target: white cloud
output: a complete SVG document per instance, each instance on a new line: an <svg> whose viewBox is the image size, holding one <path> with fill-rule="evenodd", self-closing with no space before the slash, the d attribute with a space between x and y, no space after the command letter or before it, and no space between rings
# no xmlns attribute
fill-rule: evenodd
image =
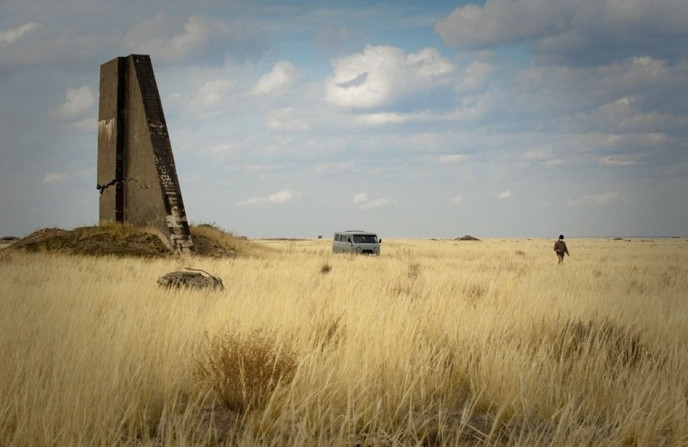
<svg viewBox="0 0 688 447"><path fill-rule="evenodd" d="M298 71L294 65L287 61L278 61L273 67L271 71L263 75L252 89L252 93L255 95L265 95L283 90L291 85L298 75Z"/></svg>
<svg viewBox="0 0 688 447"><path fill-rule="evenodd" d="M436 24L435 30L447 44L459 46L480 47L541 35L560 29L564 25L560 18L572 15L571 9L563 1L549 0L487 0L483 6L470 4L456 8L449 16Z"/></svg>
<svg viewBox="0 0 688 447"><path fill-rule="evenodd" d="M367 193L357 193L353 198L353 203L356 204L360 204L364 203L368 201L368 197Z"/></svg>
<svg viewBox="0 0 688 447"><path fill-rule="evenodd" d="M607 203L616 199L620 197L620 194L617 192L612 192L608 193L596 194L589 195L585 195L578 199L571 200L568 202L569 206L576 207L583 206L587 204L591 204L600 205Z"/></svg>
<svg viewBox="0 0 688 447"><path fill-rule="evenodd" d="M288 189L285 189L272 194L262 197L253 197L241 202L238 202L235 206L239 207L242 206L248 206L260 204L264 203L283 204L292 200L294 196L292 192Z"/></svg>
<svg viewBox="0 0 688 447"><path fill-rule="evenodd" d="M293 198L293 195L290 190L286 189L273 194L269 195L267 200L273 203L285 203L289 201Z"/></svg>
<svg viewBox="0 0 688 447"><path fill-rule="evenodd" d="M464 71L458 81L457 88L462 91L469 91L474 90L484 85L486 81L493 72L494 70L491 65L483 61L478 60L470 63Z"/></svg>
<svg viewBox="0 0 688 447"><path fill-rule="evenodd" d="M380 113L366 114L360 115L356 117L356 121L366 125L375 126L385 125L390 124L398 124L410 121L412 119L412 115L389 112L387 113Z"/></svg>
<svg viewBox="0 0 688 447"><path fill-rule="evenodd" d="M495 106L495 96L491 91L476 95L465 95L461 100L457 107L449 116L449 118L455 121L469 121L479 119L489 114Z"/></svg>
<svg viewBox="0 0 688 447"><path fill-rule="evenodd" d="M688 15L688 3L682 0L607 0L603 2L604 10L604 15L602 19L616 30L626 30L633 32L636 26L643 23L657 29L664 29L669 32L676 33L686 32L688 25L685 19Z"/></svg>
<svg viewBox="0 0 688 447"><path fill-rule="evenodd" d="M587 116L590 126L596 126L609 132L620 133L650 133L656 136L660 135L657 129L677 128L681 126L680 121L676 121L676 117L659 110L648 110L645 99L639 94L618 99L601 105L594 111ZM649 87L655 82L649 82L645 85ZM581 114L581 118L586 116Z"/></svg>
<svg viewBox="0 0 688 447"><path fill-rule="evenodd" d="M123 49L128 52L149 54L157 61L178 62L193 59L208 61L212 60L223 63L226 56L231 56L237 59L256 57L263 53L267 47L265 32L250 22L227 22L219 19L193 15L187 18L183 24L174 16L160 11L154 16L141 22L130 29L122 40Z"/></svg>
<svg viewBox="0 0 688 447"><path fill-rule="evenodd" d="M0 31L0 43L10 44L19 39L26 34L41 27L41 24L36 22L29 22L25 24L15 28L9 29L5 31Z"/></svg>
<svg viewBox="0 0 688 447"><path fill-rule="evenodd" d="M376 208L385 207L391 204L391 201L385 198L380 198L374 200L368 201L360 205L360 209L364 210Z"/></svg>
<svg viewBox="0 0 688 447"><path fill-rule="evenodd" d="M610 155L602 158L600 161L600 165L604 166L619 167L629 167L638 165L638 161L623 159L618 157L614 157Z"/></svg>
<svg viewBox="0 0 688 447"><path fill-rule="evenodd" d="M190 102L190 105L196 109L200 110L220 108L223 108L227 99L228 94L232 91L234 84L232 81L224 79L216 79L216 80L206 82L199 88Z"/></svg>
<svg viewBox="0 0 688 447"><path fill-rule="evenodd" d="M625 82L632 85L638 83L643 84L657 82L661 82L670 76L670 71L667 66L666 61L646 56L639 57L635 56L630 58L623 62L625 70L623 77Z"/></svg>
<svg viewBox="0 0 688 447"><path fill-rule="evenodd" d="M239 151L241 148L241 144L234 142L225 142L201 148L199 151L202 154L214 157L222 157L229 154Z"/></svg>
<svg viewBox="0 0 688 447"><path fill-rule="evenodd" d="M359 193L353 196L353 203L358 206L362 210L384 207L390 205L391 201L386 198L380 198L371 200L367 193Z"/></svg>
<svg viewBox="0 0 688 447"><path fill-rule="evenodd" d="M385 105L393 99L393 86L400 73L399 68L405 64L403 50L391 47L368 47L362 53L337 60L334 67L334 74L328 81L326 85L326 98L334 104L345 107L370 107Z"/></svg>
<svg viewBox="0 0 688 447"><path fill-rule="evenodd" d="M441 164L449 164L460 163L466 161L471 158L467 155L463 154L451 154L449 155L445 155L441 156L439 160Z"/></svg>
<svg viewBox="0 0 688 447"><path fill-rule="evenodd" d="M345 172L349 172L352 170L353 164L350 160L346 162L336 163L322 163L316 167L316 172L319 174L336 174Z"/></svg>
<svg viewBox="0 0 688 447"><path fill-rule="evenodd" d="M62 173L50 172L45 174L43 180L41 181L45 184L49 184L60 183L69 178L69 174L67 173Z"/></svg>
<svg viewBox="0 0 688 447"><path fill-rule="evenodd" d="M181 32L177 32L176 25L167 13L159 12L155 16L140 23L129 30L123 40L123 45L126 51L140 53L153 54L158 60L177 61L185 59L189 54L200 47L206 40L210 32L208 23L196 16L188 18Z"/></svg>
<svg viewBox="0 0 688 447"><path fill-rule="evenodd" d="M406 63L417 79L441 79L442 77L451 73L455 70L455 66L447 60L434 48L425 48L416 53L410 53L406 58Z"/></svg>
<svg viewBox="0 0 688 447"><path fill-rule="evenodd" d="M498 195L499 199L507 199L511 197L512 197L512 193L510 190L506 190L504 191L503 191Z"/></svg>
<svg viewBox="0 0 688 447"><path fill-rule="evenodd" d="M528 150L521 154L520 159L523 160L523 166L529 166L533 162L539 163L542 166L550 168L558 166L564 163L563 159L553 158L552 149L547 145L547 147L535 148ZM566 144L560 143L563 147Z"/></svg>
<svg viewBox="0 0 688 447"><path fill-rule="evenodd" d="M550 159L551 155L551 148L541 148L539 149L535 149L525 152L521 155L521 159L525 160L534 161L538 161Z"/></svg>
<svg viewBox="0 0 688 447"><path fill-rule="evenodd" d="M427 48L415 53L407 54L400 48L389 46L367 46L363 52L337 59L334 63L334 74L326 82L325 93L327 100L337 106L351 108L369 108L389 105L406 96L422 90L429 90L440 85L447 85L451 77L449 75L455 70L454 66L439 54L435 49Z"/></svg>
<svg viewBox="0 0 688 447"><path fill-rule="evenodd" d="M688 64L671 64L651 58L630 58L625 60L604 65L579 67L533 65L519 72L514 78L514 84L507 83L498 89L491 89L483 107L484 113L508 111L509 118L516 122L539 121L541 127L548 127L555 132L569 132L581 135L595 132L610 135L621 135L631 133L662 134L683 133L686 122L685 112L678 102L670 100L671 91L683 91L688 85Z"/></svg>
<svg viewBox="0 0 688 447"><path fill-rule="evenodd" d="M180 31L177 21L164 12L159 12L153 17L143 21L129 30L123 40L123 45L126 51L150 54L158 60L178 62L187 59L195 53L202 53L211 38L218 38L225 31L225 26L218 21L197 16L190 16L183 25Z"/></svg>
<svg viewBox="0 0 688 447"><path fill-rule="evenodd" d="M70 118L76 117L88 110L95 102L96 94L89 86L83 86L78 88L68 88L66 92L66 98L64 103L57 108L56 113L59 117Z"/></svg>
<svg viewBox="0 0 688 447"><path fill-rule="evenodd" d="M486 48L517 42L533 42L533 47L538 55L552 60L592 61L596 63L605 60L621 59L640 54L662 54L681 59L685 50L685 36L688 31L688 2L681 0L486 0L483 5L472 3L456 8L450 15L436 23L435 30L446 44L462 48Z"/></svg>
<svg viewBox="0 0 688 447"><path fill-rule="evenodd" d="M310 130L310 123L303 117L296 116L296 110L291 107L287 108L277 109L268 111L266 119L266 126L268 130L284 132L302 132Z"/></svg>
<svg viewBox="0 0 688 447"><path fill-rule="evenodd" d="M69 128L78 131L84 132L88 132L92 131L97 128L97 120L93 117L86 117L81 119L80 119L69 124Z"/></svg>
<svg viewBox="0 0 688 447"><path fill-rule="evenodd" d="M450 199L450 202L454 204L458 204L462 202L463 201L463 197L461 195L457 195Z"/></svg>
<svg viewBox="0 0 688 447"><path fill-rule="evenodd" d="M83 169L83 170L67 172L46 172L41 182L46 185L50 185L63 183L68 180L74 178L86 178L94 175L94 170L91 168Z"/></svg>

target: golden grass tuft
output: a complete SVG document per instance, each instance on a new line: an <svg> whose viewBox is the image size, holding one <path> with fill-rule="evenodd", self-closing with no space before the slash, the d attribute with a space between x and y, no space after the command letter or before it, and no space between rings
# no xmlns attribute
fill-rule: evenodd
<svg viewBox="0 0 688 447"><path fill-rule="evenodd" d="M246 334L235 331L210 337L206 345L200 349L201 355L197 364L197 374L202 384L212 389L216 396L232 411L241 412L263 408L267 404L276 388L281 385L287 385L293 380L297 365L296 353L289 347L278 344L275 336L258 329Z"/></svg>

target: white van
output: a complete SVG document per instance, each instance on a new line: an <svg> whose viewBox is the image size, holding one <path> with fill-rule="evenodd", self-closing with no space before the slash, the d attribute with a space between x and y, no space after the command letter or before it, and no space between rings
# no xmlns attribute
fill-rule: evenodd
<svg viewBox="0 0 688 447"><path fill-rule="evenodd" d="M332 248L334 253L350 253L376 255L380 255L380 245L382 242L375 233L357 230L349 230L344 232L338 232L334 233L333 243Z"/></svg>

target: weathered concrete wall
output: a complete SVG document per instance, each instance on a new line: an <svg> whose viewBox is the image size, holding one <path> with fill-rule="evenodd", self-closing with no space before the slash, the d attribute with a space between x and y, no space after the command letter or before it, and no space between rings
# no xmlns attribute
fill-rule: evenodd
<svg viewBox="0 0 688 447"><path fill-rule="evenodd" d="M123 148L124 136L123 127L124 123L123 118L124 102L124 76L125 58L117 58L101 66L98 135L98 152L97 181L101 193L100 197L99 212L101 224L107 222L123 222L123 177Z"/></svg>
<svg viewBox="0 0 688 447"><path fill-rule="evenodd" d="M114 59L101 66L100 101L99 119L98 186L101 191L100 202L100 223L119 222L144 227L156 228L169 238L171 244L178 252L192 252L192 244L167 128L150 58L145 55L131 55Z"/></svg>

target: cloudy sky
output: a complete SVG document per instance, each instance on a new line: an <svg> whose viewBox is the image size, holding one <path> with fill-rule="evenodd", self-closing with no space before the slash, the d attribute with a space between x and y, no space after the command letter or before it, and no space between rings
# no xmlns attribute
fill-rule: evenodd
<svg viewBox="0 0 688 447"><path fill-rule="evenodd" d="M684 0L462 0L451 1L201 0L193 2L177 0L0 0L0 235L21 236L50 225L65 228L98 224L98 192L96 185L98 84L100 64L131 53L151 55L169 131L189 222L212 223L247 237L316 237L344 229L366 229L387 237L553 237L561 233L571 237L602 236L688 236L688 2Z"/></svg>

